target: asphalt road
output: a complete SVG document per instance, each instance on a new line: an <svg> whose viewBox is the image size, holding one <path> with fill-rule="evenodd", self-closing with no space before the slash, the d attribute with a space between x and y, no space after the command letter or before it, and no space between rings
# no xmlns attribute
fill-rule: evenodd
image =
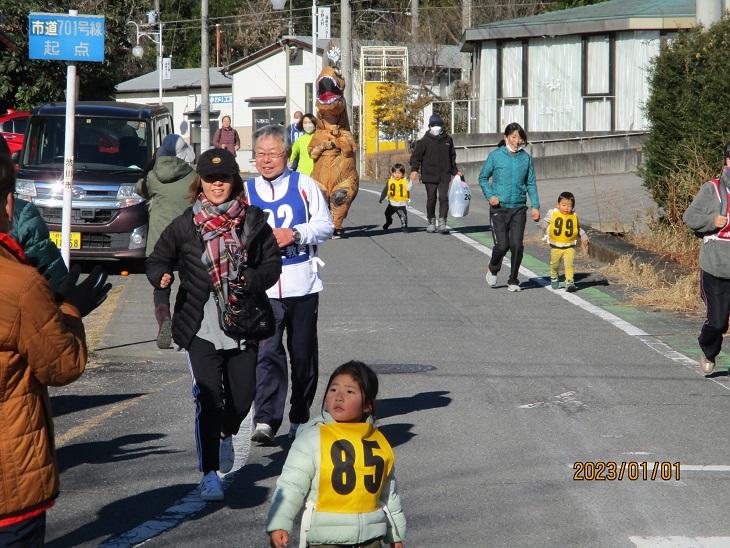
<svg viewBox="0 0 730 548"><path fill-rule="evenodd" d="M724 370L706 379L695 362L698 321L639 310L621 304L623 291L580 263L577 294L545 288L548 254L530 221L523 292L508 293L504 268L494 290L483 281L491 243L484 200L475 194L469 216L452 222L459 232L448 236L425 234L425 222L411 209L411 234L382 230L384 205L377 203L381 185L364 184L346 223L348 238L321 246L325 287L320 306L320 395L329 373L344 360L362 359L380 372L381 390L377 411L383 432L394 447L398 480L408 520L408 547L563 546L730 546L730 474L727 432L730 390ZM266 547L265 523L270 496L289 447L283 434L272 447L249 446L247 423L237 441L237 467L226 478L226 502L204 504L193 494L197 481L191 387L183 353L156 349L150 287L142 274L112 280L125 286L93 363L77 383L52 391L63 493L48 515L48 546L191 546ZM424 212L425 192L417 185L412 206Z"/></svg>

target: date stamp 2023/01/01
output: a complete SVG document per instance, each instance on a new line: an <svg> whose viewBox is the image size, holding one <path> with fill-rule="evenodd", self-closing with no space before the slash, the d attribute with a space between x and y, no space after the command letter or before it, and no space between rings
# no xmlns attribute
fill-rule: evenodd
<svg viewBox="0 0 730 548"><path fill-rule="evenodd" d="M680 480L680 462L643 462L631 461L627 462L605 461L580 461L573 464L574 471L573 480L578 481L614 481L627 479L631 481L660 481Z"/></svg>

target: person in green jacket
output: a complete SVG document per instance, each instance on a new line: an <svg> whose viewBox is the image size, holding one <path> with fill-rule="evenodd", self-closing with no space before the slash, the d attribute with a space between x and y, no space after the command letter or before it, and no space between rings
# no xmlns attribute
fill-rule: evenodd
<svg viewBox="0 0 730 548"><path fill-rule="evenodd" d="M310 113L306 113L301 119L297 125L298 130L304 131L304 134L297 138L292 147L292 152L289 161L293 170L310 176L314 166L314 162L309 155L308 148L314 132L316 128L316 117Z"/></svg>
<svg viewBox="0 0 730 548"><path fill-rule="evenodd" d="M28 201L16 198L14 202L14 211L12 227L10 231L10 237L20 245L30 263L38 269L45 276L55 293L68 274L68 269L62 257L60 250L50 238L49 230L37 207Z"/></svg>
<svg viewBox="0 0 730 548"><path fill-rule="evenodd" d="M382 542L394 548L402 548L406 532L406 520L402 509L393 467L394 456L391 446L374 424L375 401L378 389L378 377L371 368L359 361L350 361L340 366L331 374L327 387L321 415L299 427L273 494L267 525L271 547L280 548L288 545L294 519L304 503L306 509L301 519L300 546L317 546L324 548L355 546L363 548L380 548Z"/></svg>
<svg viewBox="0 0 730 548"><path fill-rule="evenodd" d="M137 183L135 189L136 193L149 201L149 226L146 251L147 257L151 254L158 239L166 227L189 206L190 189L195 177L195 171L191 164L195 159L195 152L178 134L170 134L165 137L156 153L154 163ZM156 345L161 349L169 348L172 341L171 326L170 299L171 288L153 290L153 298L155 315L159 328Z"/></svg>
<svg viewBox="0 0 730 548"><path fill-rule="evenodd" d="M523 243L527 210L527 194L531 203L531 216L536 223L540 220L540 207L532 159L522 146L527 140L525 130L517 123L511 123L506 126L503 139L495 150L489 154L481 170L478 180L484 195L490 205L490 221L494 245L486 276L487 283L492 287L496 286L498 273L508 250L511 255L511 266L508 281L508 290L515 292L521 291L518 278L518 274L524 251Z"/></svg>

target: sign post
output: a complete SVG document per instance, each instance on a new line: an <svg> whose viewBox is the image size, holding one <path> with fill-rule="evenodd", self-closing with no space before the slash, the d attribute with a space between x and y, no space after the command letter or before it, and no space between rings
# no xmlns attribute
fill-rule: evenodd
<svg viewBox="0 0 730 548"><path fill-rule="evenodd" d="M94 61L99 62L104 60L104 35L105 21L104 16L78 16L78 10L69 10L68 14L29 13L29 59L35 59L68 61L66 94L65 140L63 182L62 237L61 253L66 265L70 267L70 246L72 203L72 188L74 168L75 107L76 101L76 61Z"/></svg>

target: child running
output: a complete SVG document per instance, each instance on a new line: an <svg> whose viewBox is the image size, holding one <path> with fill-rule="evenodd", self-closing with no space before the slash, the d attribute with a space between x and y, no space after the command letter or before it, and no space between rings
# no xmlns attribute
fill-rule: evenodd
<svg viewBox="0 0 730 548"><path fill-rule="evenodd" d="M565 287L567 292L574 292L578 290L574 282L574 270L573 266L576 246L578 237L582 240L583 246L588 246L588 237L586 233L579 225L577 215L573 212L575 205L575 196L569 192L562 192L558 198L556 208L549 210L541 222L542 226L547 229L546 237L551 249L551 289L559 289L559 267L561 258L564 262L565 274Z"/></svg>
<svg viewBox="0 0 730 548"><path fill-rule="evenodd" d="M402 510L393 468L394 455L391 446L375 426L374 411L378 387L377 375L366 365L358 361L350 361L338 367L330 376L320 416L299 428L277 483L268 517L267 531L270 535L270 546L276 548L287 546L294 519L306 500L300 534L300 547L309 546L379 548L382 541L394 548L401 548L406 531L406 520Z"/></svg>
<svg viewBox="0 0 730 548"><path fill-rule="evenodd" d="M398 215L401 222L402 232L408 233L407 207L409 200L409 194L412 187L412 181L405 179L405 168L401 163L396 163L391 168L391 177L382 192L380 202L387 196L389 202L385 212L386 221L382 228L386 231L392 223L394 212Z"/></svg>

